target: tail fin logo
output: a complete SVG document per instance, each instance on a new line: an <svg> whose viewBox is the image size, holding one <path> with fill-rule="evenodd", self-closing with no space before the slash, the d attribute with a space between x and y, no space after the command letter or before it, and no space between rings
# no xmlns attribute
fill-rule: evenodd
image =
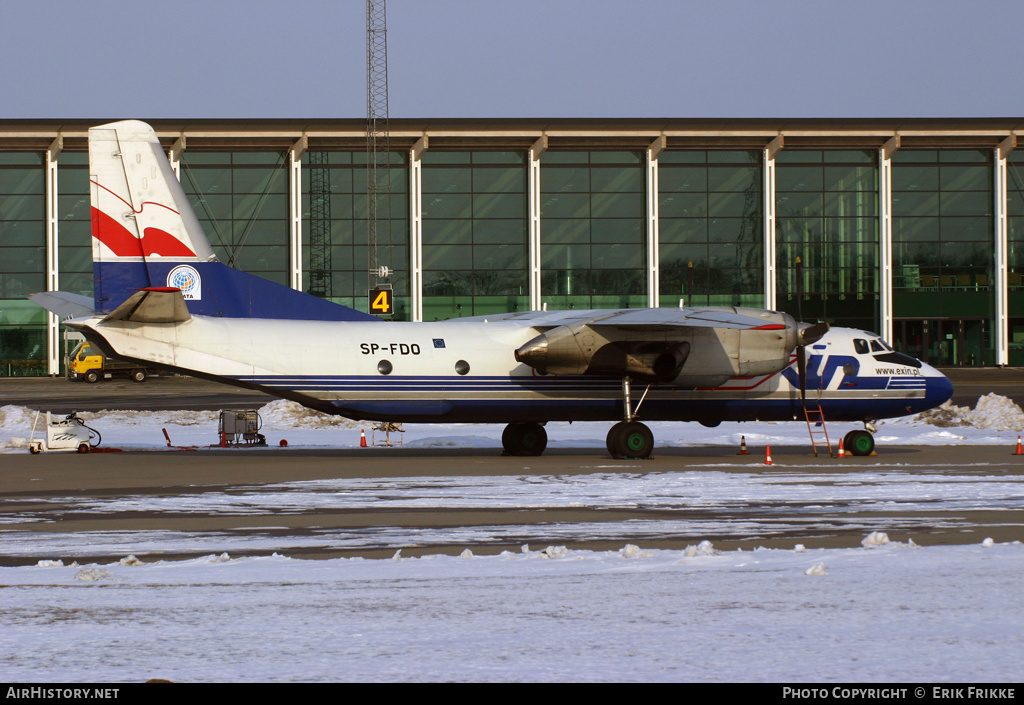
<svg viewBox="0 0 1024 705"><path fill-rule="evenodd" d="M195 253L170 233L155 227L145 227L142 239L138 238L126 228L109 215L93 206L93 237L100 241L118 257L160 256L167 257L196 257Z"/></svg>
<svg viewBox="0 0 1024 705"><path fill-rule="evenodd" d="M201 296L202 284L200 275L196 269L188 265L180 265L175 267L168 273L167 280L167 286L180 289L185 300L201 300Z"/></svg>

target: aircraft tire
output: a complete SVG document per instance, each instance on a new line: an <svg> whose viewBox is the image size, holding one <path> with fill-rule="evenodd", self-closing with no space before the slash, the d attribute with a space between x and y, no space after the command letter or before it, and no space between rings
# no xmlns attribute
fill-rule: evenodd
<svg viewBox="0 0 1024 705"><path fill-rule="evenodd" d="M645 424L635 421L617 423L609 432L607 442L611 455L617 459L648 459L653 451L654 443L653 433Z"/></svg>
<svg viewBox="0 0 1024 705"><path fill-rule="evenodd" d="M506 425L503 431L501 440L503 448L503 455L514 455L512 441L512 437L517 424L510 423Z"/></svg>
<svg viewBox="0 0 1024 705"><path fill-rule="evenodd" d="M844 450L854 456L868 456L874 451L875 445L873 436L867 430L855 430L847 433L843 440Z"/></svg>
<svg viewBox="0 0 1024 705"><path fill-rule="evenodd" d="M546 431L543 426L537 423L524 423L519 425L520 427L517 438L518 444L520 451L519 455L530 456L538 456L542 454L546 448L547 442L547 436Z"/></svg>
<svg viewBox="0 0 1024 705"><path fill-rule="evenodd" d="M538 423L528 422L530 423L516 423L508 424L502 434L502 444L506 454L513 456L540 456L546 448L547 442L547 436L546 431L542 425Z"/></svg>

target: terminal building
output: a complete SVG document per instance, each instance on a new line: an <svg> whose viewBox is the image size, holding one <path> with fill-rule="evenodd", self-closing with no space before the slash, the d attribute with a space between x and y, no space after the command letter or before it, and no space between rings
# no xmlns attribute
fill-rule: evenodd
<svg viewBox="0 0 1024 705"><path fill-rule="evenodd" d="M377 227L375 258L368 247L365 120L152 120L219 260L243 270L366 311L370 261L393 269L396 320L424 321L534 309L712 306L739 305L782 310L799 317L879 332L898 349L938 366L1024 366L1024 149L1015 149L1023 119L392 119L389 124L390 196ZM0 376L61 374L64 345L58 320L24 298L33 292L57 289L92 296L87 129L111 120L0 120Z"/></svg>

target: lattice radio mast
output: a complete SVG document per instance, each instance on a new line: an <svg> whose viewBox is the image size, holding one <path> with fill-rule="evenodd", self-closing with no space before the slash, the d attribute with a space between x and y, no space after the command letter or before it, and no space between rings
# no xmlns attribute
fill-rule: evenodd
<svg viewBox="0 0 1024 705"><path fill-rule="evenodd" d="M310 180L310 277L308 293L324 298L333 297L332 277L333 273L331 250L331 195L330 172L328 165L328 151L309 151L308 156Z"/></svg>
<svg viewBox="0 0 1024 705"><path fill-rule="evenodd" d="M368 289L391 288L391 268L381 262L381 250L390 264L391 244L388 102L386 23L386 4L384 0L367 0L367 151Z"/></svg>

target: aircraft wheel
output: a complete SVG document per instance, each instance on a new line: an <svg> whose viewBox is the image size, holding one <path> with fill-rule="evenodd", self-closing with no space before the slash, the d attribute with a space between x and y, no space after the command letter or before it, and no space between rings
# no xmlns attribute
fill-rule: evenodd
<svg viewBox="0 0 1024 705"><path fill-rule="evenodd" d="M131 372L131 378L134 382L141 383L147 379L147 375L145 370L140 369L136 369Z"/></svg>
<svg viewBox="0 0 1024 705"><path fill-rule="evenodd" d="M634 421L617 423L609 432L607 444L613 457L617 459L644 459L649 458L653 450L654 444L653 434L649 428L642 423Z"/></svg>
<svg viewBox="0 0 1024 705"><path fill-rule="evenodd" d="M547 434L543 426L537 423L515 423L507 425L502 435L502 444L506 454L514 456L540 456L546 448L547 440Z"/></svg>
<svg viewBox="0 0 1024 705"><path fill-rule="evenodd" d="M513 448L513 442L512 437L515 431L516 424L511 423L506 425L505 429L503 431L501 440L504 452L503 455L514 455Z"/></svg>
<svg viewBox="0 0 1024 705"><path fill-rule="evenodd" d="M844 450L852 455L859 456L868 456L874 451L875 445L873 436L868 432L864 430L854 430L845 435L843 442L844 444Z"/></svg>
<svg viewBox="0 0 1024 705"><path fill-rule="evenodd" d="M85 381L89 383L97 383L99 380L99 376L98 372L94 370L89 370L85 375Z"/></svg>
<svg viewBox="0 0 1024 705"><path fill-rule="evenodd" d="M613 458L618 459L622 458L619 451L619 443L618 436L625 424L624 422L620 422L613 425L609 430L606 439L606 447L609 453Z"/></svg>

